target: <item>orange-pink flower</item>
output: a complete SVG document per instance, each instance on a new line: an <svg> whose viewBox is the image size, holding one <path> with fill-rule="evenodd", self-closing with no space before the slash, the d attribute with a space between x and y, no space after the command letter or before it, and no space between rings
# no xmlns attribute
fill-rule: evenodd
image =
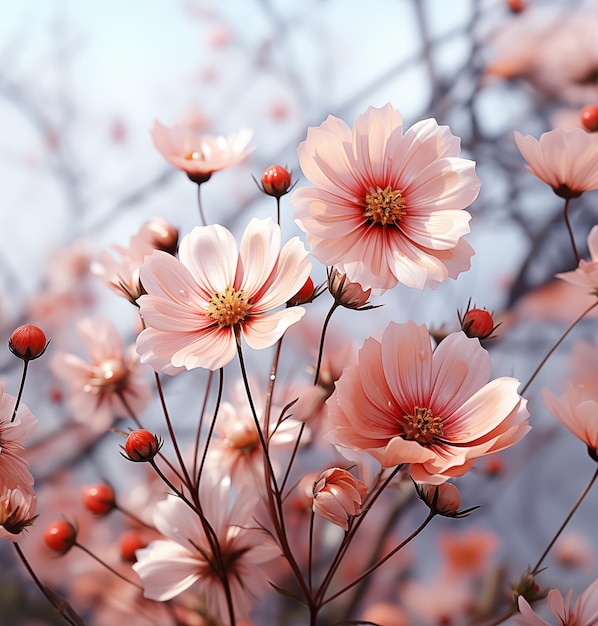
<svg viewBox="0 0 598 626"><path fill-rule="evenodd" d="M367 485L362 481L354 477L349 471L338 468L330 468L321 473L313 486L313 511L343 529L348 530L349 517L359 514L361 507L362 501L367 491Z"/></svg>
<svg viewBox="0 0 598 626"><path fill-rule="evenodd" d="M180 125L168 128L156 120L151 133L154 144L164 158L177 168L187 173L194 182L202 182L208 179L212 173L229 167L243 160L254 149L248 145L254 133L248 129L243 129L237 133L231 133L227 137L221 136L200 135L192 128Z"/></svg>
<svg viewBox="0 0 598 626"><path fill-rule="evenodd" d="M565 198L574 198L579 196L585 191L598 189L598 171L596 164L598 157L598 134L586 132L579 128L566 129L558 128L541 135L539 141L531 136L524 136L515 131L515 141L522 155L527 162L529 170L538 178L552 187L556 194Z"/></svg>
<svg viewBox="0 0 598 626"><path fill-rule="evenodd" d="M404 324L390 323L385 330L381 342L369 337L359 352L358 363L345 369L328 404L330 431L326 437L338 446L358 451L367 451L379 461L384 468L411 463L411 475L415 481L439 484L451 477L464 474L478 457L507 448L521 439L529 429L526 402L517 392L519 381L510 377L502 377L488 382L491 371L490 357L477 339L470 339L461 332L450 334L433 351L428 329L410 321Z"/></svg>
<svg viewBox="0 0 598 626"><path fill-rule="evenodd" d="M480 186L472 161L460 157L460 140L445 126L440 126L432 119L420 121L403 133L403 121L400 113L389 104L382 108L369 107L364 114L358 116L352 130L341 120L330 115L318 128L309 128L306 140L300 144L298 151L302 172L314 186L298 189L292 196L296 220L305 231L313 256L327 265L336 267L364 289L386 290L398 283L421 289L427 285L432 287L469 269L473 249L461 238L469 232L470 214L463 209L476 199Z"/></svg>
<svg viewBox="0 0 598 626"><path fill-rule="evenodd" d="M580 259L578 266L574 271L560 273L555 276L577 286L584 287L590 290L592 294L598 295L598 224L591 229L588 237L587 242L591 260L587 261L583 259Z"/></svg>
<svg viewBox="0 0 598 626"><path fill-rule="evenodd" d="M306 310L300 307L290 307L274 312L269 312L284 304L303 286L312 267L307 252L298 237L294 237L281 248L281 230L271 219L259 220L254 218L246 228L238 252L234 236L221 225L197 227L181 240L178 259L160 251L153 252L141 268L141 281L147 293L138 300L146 327L138 337L137 348L142 360L167 373L178 373L182 368L191 369L201 367L216 370L231 362L237 351L237 342L242 334L251 348L260 349L273 345L291 325L300 320Z"/></svg>

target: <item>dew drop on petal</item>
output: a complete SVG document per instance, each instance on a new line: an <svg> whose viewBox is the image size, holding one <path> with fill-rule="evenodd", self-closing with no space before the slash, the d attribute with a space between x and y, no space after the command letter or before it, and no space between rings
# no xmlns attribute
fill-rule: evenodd
<svg viewBox="0 0 598 626"><path fill-rule="evenodd" d="M183 289L179 289L179 294L181 298L188 299L189 296L188 295L187 291Z"/></svg>
<svg viewBox="0 0 598 626"><path fill-rule="evenodd" d="M426 361L428 357L428 353L426 350L422 349L418 351L418 356L421 361Z"/></svg>

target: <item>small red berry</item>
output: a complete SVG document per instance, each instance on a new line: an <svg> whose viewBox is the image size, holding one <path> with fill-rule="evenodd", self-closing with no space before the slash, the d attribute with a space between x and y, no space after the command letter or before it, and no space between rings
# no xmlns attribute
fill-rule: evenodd
<svg viewBox="0 0 598 626"><path fill-rule="evenodd" d="M148 543L137 530L129 530L122 535L120 545L120 550L121 556L125 561L134 562L136 561L135 551L146 547Z"/></svg>
<svg viewBox="0 0 598 626"><path fill-rule="evenodd" d="M495 329L494 321L491 314L485 309L474 308L466 311L461 321L462 330L468 337L473 338L484 339L489 337Z"/></svg>
<svg viewBox="0 0 598 626"><path fill-rule="evenodd" d="M124 448L128 459L135 462L140 462L151 461L156 455L164 443L162 438L144 429L133 430L128 436Z"/></svg>
<svg viewBox="0 0 598 626"><path fill-rule="evenodd" d="M116 506L115 494L112 488L107 483L88 486L82 488L81 493L84 506L95 515L102 516L106 515L112 511Z"/></svg>
<svg viewBox="0 0 598 626"><path fill-rule="evenodd" d="M598 105L588 105L581 109L580 118L583 125L588 131L593 132L598 131Z"/></svg>
<svg viewBox="0 0 598 626"><path fill-rule="evenodd" d="M14 330L9 339L9 350L16 356L26 361L32 360L42 356L46 349L48 343L45 334L39 327L29 324L25 324Z"/></svg>
<svg viewBox="0 0 598 626"><path fill-rule="evenodd" d="M507 5L512 13L520 13L524 11L526 7L524 0L506 0Z"/></svg>
<svg viewBox="0 0 598 626"><path fill-rule="evenodd" d="M272 165L266 169L262 175L261 181L263 191L267 194L279 198L287 193L291 185L291 175L284 167L277 165Z"/></svg>
<svg viewBox="0 0 598 626"><path fill-rule="evenodd" d="M54 551L64 555L67 552L76 544L77 528L69 522L64 520L60 520L54 522L47 527L44 533L44 540L47 546Z"/></svg>

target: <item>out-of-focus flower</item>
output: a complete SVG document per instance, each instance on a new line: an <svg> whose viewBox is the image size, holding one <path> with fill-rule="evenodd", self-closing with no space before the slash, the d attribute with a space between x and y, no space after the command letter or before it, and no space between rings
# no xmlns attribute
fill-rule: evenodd
<svg viewBox="0 0 598 626"><path fill-rule="evenodd" d="M18 541L23 533L35 520L36 497L31 491L18 489L5 489L0 491L0 538L6 539L10 541Z"/></svg>
<svg viewBox="0 0 598 626"><path fill-rule="evenodd" d="M509 447L521 439L529 429L526 402L517 392L519 381L510 377L502 377L489 382L491 363L489 355L476 339L467 338L462 332L452 333L433 350L426 325L418 326L410 321L403 324L390 323L385 330L381 342L368 337L359 353L358 364L347 367L336 385L336 390L328 402L329 440L342 448L370 452L385 468L410 463L412 478L419 482L439 484L470 469L476 458Z"/></svg>
<svg viewBox="0 0 598 626"><path fill-rule="evenodd" d="M104 516L111 512L116 507L116 503L114 491L110 485L103 483L95 485L89 485L82 488L81 493L84 506L90 511L96 515L100 516Z"/></svg>
<svg viewBox="0 0 598 626"><path fill-rule="evenodd" d="M583 534L571 531L561 535L554 546L554 555L560 564L566 567L573 568L592 568L596 561L596 549L590 538Z"/></svg>
<svg viewBox="0 0 598 626"><path fill-rule="evenodd" d="M349 518L360 513L362 501L367 491L367 485L362 481L354 477L349 471L338 468L330 468L321 473L313 485L313 512L347 531Z"/></svg>
<svg viewBox="0 0 598 626"><path fill-rule="evenodd" d="M16 398L4 392L2 384L0 382L0 489L15 489L30 490L33 483L33 478L27 468L28 462L23 458L24 442L32 436L37 426L37 421L31 412L24 404L20 403L16 413L13 417Z"/></svg>
<svg viewBox="0 0 598 626"><path fill-rule="evenodd" d="M575 384L568 382L566 394L558 397L551 391L547 389L542 389L542 394L544 405L557 419L588 447L588 452L593 459L598 461L598 418L598 399L592 387L587 387L582 384Z"/></svg>
<svg viewBox="0 0 598 626"><path fill-rule="evenodd" d="M598 620L598 579L593 582L577 597L575 604L571 606L573 590L569 590L567 597L563 598L561 591L556 589L551 589L548 594L548 607L557 620L557 626L595 626ZM539 617L533 610L529 603L523 596L518 596L518 605L520 613L518 620L521 625L537 626L550 626L550 623Z"/></svg>
<svg viewBox="0 0 598 626"><path fill-rule="evenodd" d="M539 141L531 136L524 136L515 130L515 141L523 157L527 163L527 169L538 178L552 187L556 194L566 199L579 197L585 191L598 189L598 170L595 165L598 159L598 135L590 134L579 128L564 129L558 128L541 135Z"/></svg>
<svg viewBox="0 0 598 626"><path fill-rule="evenodd" d="M65 554L76 544L78 531L75 525L65 520L58 520L47 526L44 533L44 542L50 549L61 554Z"/></svg>
<svg viewBox="0 0 598 626"><path fill-rule="evenodd" d="M160 218L155 218L143 225L138 233L131 238L128 248L113 244L111 250L117 255L117 259L108 250L101 253L98 261L92 263L91 268L92 272L102 277L110 289L134 303L144 291L139 278L139 268L143 264L145 257L157 249L173 254L176 250L178 239L178 232L171 224Z"/></svg>
<svg viewBox="0 0 598 626"><path fill-rule="evenodd" d="M199 135L195 130L189 127L177 125L168 129L156 120L151 133L154 144L165 159L175 167L185 172L193 182L200 184L207 181L214 172L227 168L242 161L254 148L248 146L253 134L252 130L246 129L225 136Z"/></svg>
<svg viewBox="0 0 598 626"><path fill-rule="evenodd" d="M598 224L591 229L588 236L587 243L591 259L590 262L580 258L578 266L575 270L557 274L557 277L572 284L589 289L593 295L598 295Z"/></svg>
<svg viewBox="0 0 598 626"><path fill-rule="evenodd" d="M47 347L48 343L43 330L36 326L31 324L26 324L19 327L13 331L9 339L9 348L12 353L19 358L25 361L36 359L43 355Z"/></svg>
<svg viewBox="0 0 598 626"><path fill-rule="evenodd" d="M139 361L133 346L125 353L118 331L108 320L101 318L94 319L86 318L79 323L78 328L79 339L88 353L91 363L74 354L58 351L54 354L50 364L54 374L68 386L70 395L69 399L74 419L87 424L98 431L104 431L110 428L115 417L138 416L146 407L152 395L148 380L142 377L139 367Z"/></svg>
<svg viewBox="0 0 598 626"><path fill-rule="evenodd" d="M291 307L275 312L269 312L287 302L304 284L312 267L307 252L298 237L294 237L281 248L281 230L271 219L260 220L253 218L242 236L239 253L233 235L221 225L197 227L180 241L179 260L162 252L154 252L141 268L141 279L147 293L138 300L146 327L138 337L137 348L143 362L148 362L156 369L170 374L198 367L216 370L230 362L237 353L237 343L242 335L252 349L263 349L271 346L283 335L287 328L301 319L305 311L302 307Z"/></svg>
<svg viewBox="0 0 598 626"><path fill-rule="evenodd" d="M382 108L369 107L364 114L358 116L352 130L341 120L330 115L320 127L309 129L306 140L300 144L298 151L302 172L315 187L299 188L292 196L296 220L305 231L312 254L325 265L334 265L364 289L383 290L393 287L398 283L421 289L427 285L432 287L469 269L473 249L461 238L469 232L470 214L463 209L476 199L480 186L472 161L460 157L460 140L445 126L439 126L433 118L419 122L403 133L402 115L389 104Z"/></svg>
<svg viewBox="0 0 598 626"><path fill-rule="evenodd" d="M221 577L226 575L234 608L235 617L239 619L247 617L252 607L253 598L262 594L269 587L263 565L280 555L280 550L257 526L252 517L256 501L246 492L231 503L230 481L212 482L207 474L202 477L200 499L205 517L213 530L213 535L209 540L198 515L179 498L171 496L156 505L154 516L155 527L168 539L155 541L135 553L138 560L132 567L141 578L147 598L162 601L171 599L197 583L206 604L206 613L220 623L228 619L228 605ZM218 540L220 556L216 559L212 546L214 540Z"/></svg>
<svg viewBox="0 0 598 626"><path fill-rule="evenodd" d="M438 540L439 551L444 559L448 571L452 576L477 575L487 570L489 557L496 552L500 544L497 536L493 532L471 527L464 532L457 533L445 531L440 534Z"/></svg>
<svg viewBox="0 0 598 626"><path fill-rule="evenodd" d="M130 432L123 448L126 454L126 458L134 462L144 462L151 461L160 450L163 444L163 439L157 435L150 432L144 429L138 429Z"/></svg>

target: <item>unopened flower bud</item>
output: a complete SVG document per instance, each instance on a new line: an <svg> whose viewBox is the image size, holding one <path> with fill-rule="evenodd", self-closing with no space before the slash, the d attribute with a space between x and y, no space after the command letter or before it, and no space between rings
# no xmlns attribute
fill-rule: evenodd
<svg viewBox="0 0 598 626"><path fill-rule="evenodd" d="M587 105L581 109L580 114L580 118L584 128L590 132L594 132L598 131L598 105Z"/></svg>
<svg viewBox="0 0 598 626"><path fill-rule="evenodd" d="M485 309L477 308L470 308L468 303L468 307L463 315L458 311L458 315L462 330L469 338L477 338L481 340L489 338L498 326L494 324L493 315Z"/></svg>
<svg viewBox="0 0 598 626"><path fill-rule="evenodd" d="M60 520L54 522L47 527L44 533L44 540L47 546L52 550L61 554L65 554L76 544L77 534L77 528L69 522L64 520Z"/></svg>
<svg viewBox="0 0 598 626"><path fill-rule="evenodd" d="M136 557L135 552L147 546L148 542L146 541L138 530L129 530L122 535L120 543L120 553L123 560L130 562L136 562Z"/></svg>
<svg viewBox="0 0 598 626"><path fill-rule="evenodd" d="M265 170L261 177L262 189L265 193L274 197L279 198L287 193L291 186L291 174L284 167L277 165L272 165Z"/></svg>
<svg viewBox="0 0 598 626"><path fill-rule="evenodd" d="M359 515L362 501L367 491L367 485L362 481L354 477L349 471L338 468L332 468L324 471L314 483L313 488L313 511L347 531L349 516Z"/></svg>
<svg viewBox="0 0 598 626"><path fill-rule="evenodd" d="M315 287L311 277L308 277L302 288L291 298L287 301L287 306L297 306L312 302L321 292L321 287L317 288Z"/></svg>
<svg viewBox="0 0 598 626"><path fill-rule="evenodd" d="M25 324L14 330L9 340L9 348L12 353L19 358L25 361L36 359L43 355L47 347L48 342L44 333L40 328L31 324Z"/></svg>
<svg viewBox="0 0 598 626"><path fill-rule="evenodd" d="M134 462L144 462L151 461L159 451L163 444L163 439L157 435L143 429L139 429L131 432L128 436L123 448L126 454L125 457Z"/></svg>
<svg viewBox="0 0 598 626"><path fill-rule="evenodd" d="M111 512L116 506L115 494L112 488L107 483L88 486L82 488L81 493L84 506L90 511L96 515L100 516L104 516Z"/></svg>
<svg viewBox="0 0 598 626"><path fill-rule="evenodd" d="M463 510L459 510L460 502L460 495L456 487L449 483L443 483L439 485L421 484L414 483L417 494L430 510L431 514L448 517L459 518L468 516L471 512L480 507L476 506Z"/></svg>
<svg viewBox="0 0 598 626"><path fill-rule="evenodd" d="M526 7L524 0L506 0L506 4L511 12L516 14L524 11Z"/></svg>
<svg viewBox="0 0 598 626"><path fill-rule="evenodd" d="M336 303L348 309L365 310L376 308L374 305L369 305L368 301L371 293L371 289L364 291L359 283L351 282L346 275L341 273L333 267L328 272L328 288Z"/></svg>

